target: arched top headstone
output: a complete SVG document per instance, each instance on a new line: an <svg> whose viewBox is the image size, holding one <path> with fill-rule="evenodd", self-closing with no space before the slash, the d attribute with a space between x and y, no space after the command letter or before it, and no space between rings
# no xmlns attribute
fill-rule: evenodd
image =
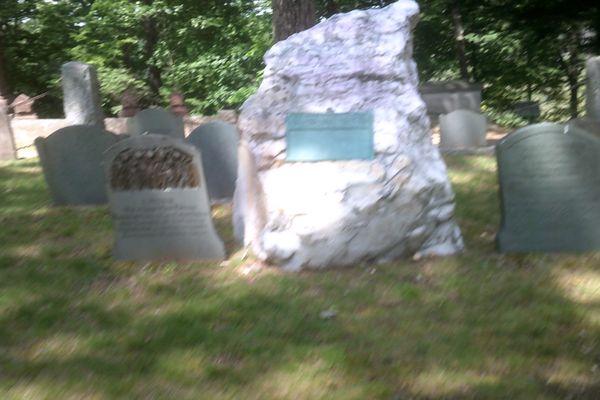
<svg viewBox="0 0 600 400"><path fill-rule="evenodd" d="M441 136L440 147L444 149L463 149L480 147L485 146L486 142L487 124L487 118L482 114L469 110L459 109L440 116L440 134Z"/></svg>
<svg viewBox="0 0 600 400"><path fill-rule="evenodd" d="M56 205L70 205L101 204L106 203L107 199L102 162L103 152L111 146L118 142L121 138L94 125L74 125L57 130L46 138L37 137L35 144L50 192Z"/></svg>
<svg viewBox="0 0 600 400"><path fill-rule="evenodd" d="M110 148L105 154L105 163L111 212L115 221L116 233L114 255L118 259L147 261L221 259L225 256L224 247L214 228L202 170L201 157L195 148L179 140L160 135L143 135L129 138Z"/></svg>
<svg viewBox="0 0 600 400"><path fill-rule="evenodd" d="M238 166L237 151L239 136L236 127L228 123L220 121L213 121L201 125L192 131L192 133L188 136L187 141L192 144L201 152L204 171L206 176L209 194L211 199L220 199L231 198L234 192Z"/></svg>
<svg viewBox="0 0 600 400"><path fill-rule="evenodd" d="M133 136L137 135L154 134L163 135L178 139L184 139L184 126L183 119L169 112L162 108L151 108L141 111L128 121L128 133Z"/></svg>
<svg viewBox="0 0 600 400"><path fill-rule="evenodd" d="M563 125L543 123L519 129L497 145L497 153L502 215L501 228L497 238L499 249L504 252L532 252L536 251L553 252L563 251L570 252L596 250L600 249L600 145L600 139L583 131L573 131L567 134Z"/></svg>

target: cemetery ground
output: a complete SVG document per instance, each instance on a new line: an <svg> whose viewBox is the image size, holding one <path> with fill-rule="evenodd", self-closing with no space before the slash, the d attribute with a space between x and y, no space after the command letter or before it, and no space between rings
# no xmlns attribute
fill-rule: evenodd
<svg viewBox="0 0 600 400"><path fill-rule="evenodd" d="M232 255L226 264L150 264L118 263L111 260L112 230L107 208L53 208L36 159L0 165L0 397L82 399L126 398L213 399L228 398L251 399L317 399L558 398L597 399L600 392L600 254L572 255L500 255L495 251L494 236L500 222L495 159L488 156L447 156L457 200L457 216L469 249L458 257L401 261L385 265L366 265L320 272L285 273L273 267L259 268L233 243L228 205L213 208L217 228Z"/></svg>

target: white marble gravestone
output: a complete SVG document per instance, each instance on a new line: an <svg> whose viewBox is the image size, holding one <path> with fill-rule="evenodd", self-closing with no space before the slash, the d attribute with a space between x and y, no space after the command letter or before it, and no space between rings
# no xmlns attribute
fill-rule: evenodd
<svg viewBox="0 0 600 400"><path fill-rule="evenodd" d="M600 138L600 120L595 120L588 118L579 118L575 119L569 120L566 126L566 132L569 133L575 131L583 131L594 135Z"/></svg>
<svg viewBox="0 0 600 400"><path fill-rule="evenodd" d="M127 130L129 134L133 136L137 135L152 134L166 135L173 138L184 139L184 126L183 119L162 108L150 108L138 112L134 117L129 119L127 125Z"/></svg>
<svg viewBox="0 0 600 400"><path fill-rule="evenodd" d="M104 117L101 106L99 85L96 71L94 66L87 64L73 61L62 65L62 79L64 110L66 119L70 125L94 125L104 128Z"/></svg>
<svg viewBox="0 0 600 400"><path fill-rule="evenodd" d="M0 97L0 161L12 160L16 159L16 150L15 148L13 132L11 128L11 122L10 118L8 114L8 109L7 104L4 98Z"/></svg>
<svg viewBox="0 0 600 400"><path fill-rule="evenodd" d="M55 205L88 205L103 204L107 202L106 188L102 163L103 152L111 146L118 142L121 138L94 125L75 125L60 129L45 138L39 137L34 141L47 184Z"/></svg>
<svg viewBox="0 0 600 400"><path fill-rule="evenodd" d="M203 169L206 177L209 196L212 200L229 199L233 197L237 175L237 150L239 139L239 135L235 126L225 122L219 121L213 121L201 125L192 131L186 140L197 148L200 152L202 157Z"/></svg>
<svg viewBox="0 0 600 400"><path fill-rule="evenodd" d="M412 30L418 21L419 9L415 1L403 0L380 9L358 10L334 16L273 46L266 54L264 78L257 92L244 103L238 123L241 135L238 176L234 198L234 229L238 238L253 249L258 257L291 270L357 265L363 262L384 262L402 257L455 254L463 249L461 233L454 219L454 197L444 162L430 139L430 124L424 103L419 94L417 69L412 57ZM372 140L366 141L368 157L357 159L337 159L288 160L286 120L291 114L367 113L372 115ZM309 146L306 135L301 135L301 146Z"/></svg>
<svg viewBox="0 0 600 400"><path fill-rule="evenodd" d="M115 224L114 258L122 260L154 261L179 260L183 261L200 260L219 260L225 257L224 245L214 229L200 155L195 148L179 140L161 135L142 135L123 140L105 152L105 172L107 177L110 207Z"/></svg>
<svg viewBox="0 0 600 400"><path fill-rule="evenodd" d="M450 113L440 116L440 147L444 150L456 150L482 147L486 145L487 122L485 115L468 110L456 110Z"/></svg>

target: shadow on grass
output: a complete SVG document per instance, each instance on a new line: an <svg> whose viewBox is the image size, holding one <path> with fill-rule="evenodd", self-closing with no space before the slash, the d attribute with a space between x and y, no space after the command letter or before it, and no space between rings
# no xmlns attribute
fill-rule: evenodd
<svg viewBox="0 0 600 400"><path fill-rule="evenodd" d="M583 271L599 278L598 257L542 257L506 258L493 253L489 241L478 234L494 223L498 213L487 197L495 178L488 166L460 160L450 166L458 201L458 217L473 249L458 257L311 273L287 274L271 269L245 274L237 266L114 263L110 258L111 230L106 209L55 209L36 215L21 210L17 213L23 225L2 236L0 259L0 393L14 397L84 398L327 398L415 398L420 399L481 398L595 398L599 385L598 375L600 326L592 317L600 312L597 302L579 302L568 296L556 275ZM215 207L216 225L230 250L234 250L227 208ZM319 314L325 309L335 309L336 317L324 320Z"/></svg>

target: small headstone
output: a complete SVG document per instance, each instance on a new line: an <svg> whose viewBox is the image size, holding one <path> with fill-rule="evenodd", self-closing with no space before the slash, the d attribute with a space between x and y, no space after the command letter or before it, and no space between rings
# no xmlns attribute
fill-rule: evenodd
<svg viewBox="0 0 600 400"><path fill-rule="evenodd" d="M128 132L131 136L150 134L155 134L168 136L173 138L182 139L184 138L184 126L183 119L161 108L149 108L138 113L128 121Z"/></svg>
<svg viewBox="0 0 600 400"><path fill-rule="evenodd" d="M501 228L497 238L499 250L503 252L574 252L600 250L600 139L584 132L576 131L566 134L563 125L543 123L518 130L499 143L496 150L498 163L502 218Z"/></svg>
<svg viewBox="0 0 600 400"><path fill-rule="evenodd" d="M521 101L523 102L518 102L513 105L514 110L515 114L532 122L536 120L540 117L541 113L540 107L538 102L530 101Z"/></svg>
<svg viewBox="0 0 600 400"><path fill-rule="evenodd" d="M600 138L600 120L595 120L588 118L576 118L578 119L573 119L568 122L566 128L566 132L570 133L577 130L586 132L594 135Z"/></svg>
<svg viewBox="0 0 600 400"><path fill-rule="evenodd" d="M321 114L295 113L289 114L286 119L286 140L287 148L286 161L293 161L351 160L355 159L370 160L374 158L374 149L373 126L374 120L372 112L354 112L350 113L325 113Z"/></svg>
<svg viewBox="0 0 600 400"><path fill-rule="evenodd" d="M33 105L34 101L28 96L24 94L21 94L16 97L11 106L16 117L23 118L37 118L37 116L33 110Z"/></svg>
<svg viewBox="0 0 600 400"><path fill-rule="evenodd" d="M450 150L454 150L481 147L486 145L487 121L486 117L478 113L468 110L456 110L440 117L440 148Z"/></svg>
<svg viewBox="0 0 600 400"><path fill-rule="evenodd" d="M62 65L62 80L64 108L65 116L69 124L76 125L95 125L104 128L104 118L101 106L99 86L96 70L92 65L79 62L70 62Z"/></svg>
<svg viewBox="0 0 600 400"><path fill-rule="evenodd" d="M586 116L591 119L596 120L600 120L600 57L594 57L587 60L586 65Z"/></svg>
<svg viewBox="0 0 600 400"><path fill-rule="evenodd" d="M120 142L105 153L105 171L107 178L111 212L115 222L115 236L114 255L116 259L146 261L224 259L224 247L213 226L200 155L194 147L175 139L160 135L134 136Z"/></svg>
<svg viewBox="0 0 600 400"><path fill-rule="evenodd" d="M173 114L182 117L189 115L189 112L186 106L183 94L177 92L173 92L170 97L170 109Z"/></svg>
<svg viewBox="0 0 600 400"><path fill-rule="evenodd" d="M135 91L131 89L126 89L123 93L121 98L121 102L122 108L119 114L120 117L125 118L133 117L140 111L138 103L139 101L139 97Z"/></svg>
<svg viewBox="0 0 600 400"><path fill-rule="evenodd" d="M37 137L35 144L47 184L55 205L86 205L103 204L107 202L106 188L102 163L103 152L120 140L119 136L107 132L96 126L86 125L76 125L60 129L46 138Z"/></svg>
<svg viewBox="0 0 600 400"><path fill-rule="evenodd" d="M214 200L232 198L236 183L238 162L237 155L237 151L239 135L235 126L221 121L214 121L199 126L188 136L187 141L194 145L200 152L202 156L203 169L205 173L210 198Z"/></svg>
<svg viewBox="0 0 600 400"><path fill-rule="evenodd" d="M16 151L14 142L14 138L11 126L11 122L10 118L8 114L8 108L6 100L2 97L0 97L0 161L12 160L16 159Z"/></svg>

